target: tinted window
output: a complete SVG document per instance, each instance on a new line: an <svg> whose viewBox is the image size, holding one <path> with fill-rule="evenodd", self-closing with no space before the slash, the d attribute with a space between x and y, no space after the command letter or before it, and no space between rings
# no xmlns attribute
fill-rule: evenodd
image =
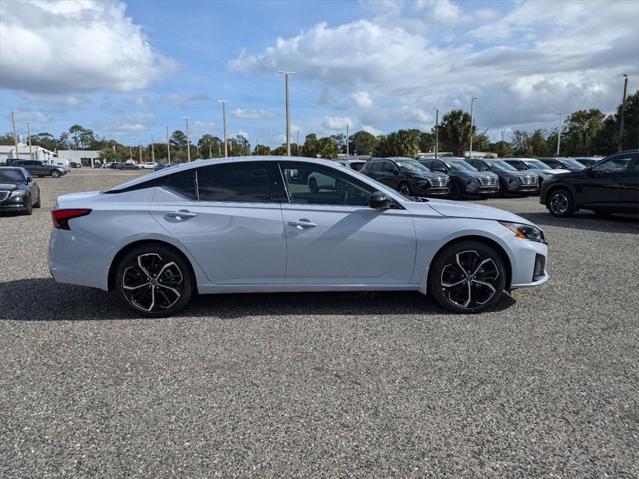
<svg viewBox="0 0 639 479"><path fill-rule="evenodd" d="M604 162L600 163L593 167L593 170L606 173L606 172L611 173L627 171L633 159L632 155L621 155L612 158Z"/></svg>
<svg viewBox="0 0 639 479"><path fill-rule="evenodd" d="M281 164L282 172L285 179L288 192L291 203L302 204L343 205L354 206L367 206L374 189L368 185L348 175L332 169L312 164L301 165L287 162ZM305 181L300 181L295 172L302 167L309 172Z"/></svg>
<svg viewBox="0 0 639 479"><path fill-rule="evenodd" d="M0 169L0 183L4 182L5 183L19 183L25 180L21 171L16 169Z"/></svg>
<svg viewBox="0 0 639 479"><path fill-rule="evenodd" d="M194 169L189 169L189 170L176 173L168 177L167 186L170 189L190 199L197 199L194 178Z"/></svg>
<svg viewBox="0 0 639 479"><path fill-rule="evenodd" d="M250 202L279 202L271 187L273 183L269 173L270 165L266 162L240 162L202 167L197 170L197 181L200 201Z"/></svg>
<svg viewBox="0 0 639 479"><path fill-rule="evenodd" d="M395 171L395 167L392 162L388 161L384 161L382 164L382 171L385 172L389 172L391 173Z"/></svg>

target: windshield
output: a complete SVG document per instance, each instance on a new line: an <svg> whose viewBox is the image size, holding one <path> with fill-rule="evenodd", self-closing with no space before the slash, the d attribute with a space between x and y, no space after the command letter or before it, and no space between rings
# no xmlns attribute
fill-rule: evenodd
<svg viewBox="0 0 639 479"><path fill-rule="evenodd" d="M561 162L574 169L584 169L585 167L584 165L577 161L573 159L561 159Z"/></svg>
<svg viewBox="0 0 639 479"><path fill-rule="evenodd" d="M416 160L408 159L406 160L395 160L400 167L402 169L409 172L416 173L427 173L431 171Z"/></svg>
<svg viewBox="0 0 639 479"><path fill-rule="evenodd" d="M452 159L454 160L446 160L445 163L448 167L454 170L471 171L479 171L471 165L466 162L467 161L456 159Z"/></svg>
<svg viewBox="0 0 639 479"><path fill-rule="evenodd" d="M20 171L16 169L10 169L4 170L0 169L0 183L15 183L24 182L25 179Z"/></svg>
<svg viewBox="0 0 639 479"><path fill-rule="evenodd" d="M542 162L538 160L525 160L525 162L529 167L539 169L548 169L548 165L547 165Z"/></svg>
<svg viewBox="0 0 639 479"><path fill-rule="evenodd" d="M493 165L498 169L504 171L516 171L518 170L511 165L502 160L490 160L492 161L488 161L489 165Z"/></svg>

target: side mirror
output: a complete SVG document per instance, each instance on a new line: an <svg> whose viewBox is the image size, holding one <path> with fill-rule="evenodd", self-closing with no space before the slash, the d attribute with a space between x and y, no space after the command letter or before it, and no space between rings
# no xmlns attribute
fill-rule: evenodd
<svg viewBox="0 0 639 479"><path fill-rule="evenodd" d="M377 192L373 193L369 201L369 206L374 209L390 209L390 198L385 194L381 192L377 191Z"/></svg>
<svg viewBox="0 0 639 479"><path fill-rule="evenodd" d="M394 175L397 176L398 176L400 172L399 169L395 168L393 170Z"/></svg>

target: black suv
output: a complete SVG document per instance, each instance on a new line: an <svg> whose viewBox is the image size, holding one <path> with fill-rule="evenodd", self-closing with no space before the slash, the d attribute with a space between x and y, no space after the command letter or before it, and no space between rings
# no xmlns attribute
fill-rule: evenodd
<svg viewBox="0 0 639 479"><path fill-rule="evenodd" d="M465 160L478 170L484 172L490 171L499 177L499 194L536 195L539 191L539 180L536 174L518 170L513 166L502 160L496 159L489 159L472 158Z"/></svg>
<svg viewBox="0 0 639 479"><path fill-rule="evenodd" d="M0 167L0 212L22 212L28 215L32 215L32 208L39 208L41 203L40 191L39 187L28 172L23 167Z"/></svg>
<svg viewBox="0 0 639 479"><path fill-rule="evenodd" d="M593 211L597 214L606 215L614 212L639 214L639 150L630 150L606 157L593 166L580 171L556 175L542 183L540 195L540 203L545 205L553 216L562 217L570 216L579 209L588 209Z"/></svg>
<svg viewBox="0 0 639 479"><path fill-rule="evenodd" d="M377 158L367 161L360 172L395 189L405 196L447 196L449 179L447 175L433 172L412 158L392 157L390 158Z"/></svg>
<svg viewBox="0 0 639 479"><path fill-rule="evenodd" d="M480 172L461 158L448 158L430 159L419 160L420 163L433 171L438 171L446 174L450 177L449 193L449 197L454 200L460 200L465 194L484 196L492 196L498 192L498 176L490 172Z"/></svg>
<svg viewBox="0 0 639 479"><path fill-rule="evenodd" d="M50 176L54 178L60 177L67 173L64 169L58 166L50 165L38 160L16 160L11 163L11 166L20 167L26 169L32 176Z"/></svg>

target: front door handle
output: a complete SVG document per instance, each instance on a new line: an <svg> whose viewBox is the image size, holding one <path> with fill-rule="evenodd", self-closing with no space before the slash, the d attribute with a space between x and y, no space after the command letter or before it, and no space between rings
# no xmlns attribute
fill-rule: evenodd
<svg viewBox="0 0 639 479"><path fill-rule="evenodd" d="M317 224L311 222L307 219L303 218L298 221L290 221L289 220L288 225L296 228L302 230L300 229L312 228L317 226Z"/></svg>
<svg viewBox="0 0 639 479"><path fill-rule="evenodd" d="M186 220L197 216L197 213L191 212L187 210L180 210L178 211L170 212L165 215L165 218L173 220L180 221Z"/></svg>

